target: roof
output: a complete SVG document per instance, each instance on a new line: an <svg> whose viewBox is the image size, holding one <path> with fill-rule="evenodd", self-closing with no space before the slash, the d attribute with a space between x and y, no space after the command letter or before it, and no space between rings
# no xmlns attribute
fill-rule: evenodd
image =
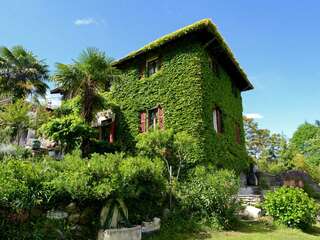
<svg viewBox="0 0 320 240"><path fill-rule="evenodd" d="M62 87L58 87L53 89L49 92L52 94L63 94L65 92Z"/></svg>
<svg viewBox="0 0 320 240"><path fill-rule="evenodd" d="M118 60L113 63L114 66L118 66L142 54L160 47L170 42L191 34L197 34L202 31L206 31L209 35L211 40L217 42L218 46L219 46L230 61L234 71L236 71L241 77L243 84L242 91L250 90L253 89L253 86L248 79L247 76L241 67L223 38L218 31L216 26L212 22L210 19L204 19L199 21L164 36L152 42L137 50L130 53L126 56ZM210 43L210 39L208 43Z"/></svg>

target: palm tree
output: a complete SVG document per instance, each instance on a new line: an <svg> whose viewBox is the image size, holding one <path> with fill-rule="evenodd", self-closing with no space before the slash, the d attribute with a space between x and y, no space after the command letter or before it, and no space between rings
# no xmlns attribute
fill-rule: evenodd
<svg viewBox="0 0 320 240"><path fill-rule="evenodd" d="M56 71L52 78L69 97L80 96L81 102L81 114L87 124L91 124L96 112L103 108L104 99L101 95L101 92L108 90L114 80L119 77L119 71L112 66L113 59L106 56L104 52L102 52L95 48L88 48L80 54L77 60L74 60L72 64L68 64L56 63Z"/></svg>
<svg viewBox="0 0 320 240"><path fill-rule="evenodd" d="M14 46L11 50L6 47L0 47L0 88L1 92L12 96L14 100L27 97L29 95L45 97L46 91L49 88L45 82L49 79L48 71L48 67L43 60L39 60L32 52L26 50L21 46Z"/></svg>

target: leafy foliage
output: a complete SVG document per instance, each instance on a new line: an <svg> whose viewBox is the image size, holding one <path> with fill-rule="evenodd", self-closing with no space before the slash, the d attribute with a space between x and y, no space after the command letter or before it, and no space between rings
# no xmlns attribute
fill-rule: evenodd
<svg viewBox="0 0 320 240"><path fill-rule="evenodd" d="M21 46L14 46L11 50L6 47L0 47L0 88L2 93L6 93L13 96L14 100L24 98L31 94L38 96L44 97L46 93L48 87L45 82L49 79L48 72L48 67L43 60L39 60L32 52L28 51Z"/></svg>
<svg viewBox="0 0 320 240"><path fill-rule="evenodd" d="M276 174L281 172L285 170L290 166L291 156L287 156L288 154L288 144L286 139L283 135L272 133L267 129L259 129L257 121L256 123L253 119L249 119L245 117L244 120L246 142L246 146L250 157L258 164L260 170Z"/></svg>
<svg viewBox="0 0 320 240"><path fill-rule="evenodd" d="M300 125L296 131L295 131L291 140L291 143L299 152L304 153L308 150L306 148L310 145L306 142L309 141L315 138L320 131L320 127L316 125L308 123L303 123L305 124Z"/></svg>
<svg viewBox="0 0 320 240"><path fill-rule="evenodd" d="M0 144L0 160L2 160L5 158L10 158L20 160L22 160L30 158L32 155L32 154L31 150L17 145L7 144Z"/></svg>
<svg viewBox="0 0 320 240"><path fill-rule="evenodd" d="M100 221L100 225L101 229L106 229L119 228L128 226L128 210L125 204L122 199L110 199L107 203L103 208L101 212Z"/></svg>
<svg viewBox="0 0 320 240"><path fill-rule="evenodd" d="M123 115L117 119L117 140L130 149L134 146L136 137L139 133L139 112L154 108L160 105L164 111L164 124L166 129L173 129L177 132L187 132L196 142L198 147L190 153L190 158L202 162L211 162L219 166L235 169L240 171L248 166L248 160L244 145L244 134L241 129L242 144L236 144L236 138L235 123L239 125L242 130L242 107L240 94L234 96L232 92L232 82L229 73L225 71L221 65L217 63L218 72L213 72L208 61L209 54L198 41L188 37L162 48L158 52L156 48L152 54L161 57L161 67L159 71L151 76L139 79L141 75L141 68L145 63L147 56L141 55L126 64L120 64L115 65L124 72L124 77L113 83L110 94L112 99L121 109ZM224 134L216 134L213 128L213 123L212 109L218 105L223 112Z"/></svg>
<svg viewBox="0 0 320 240"><path fill-rule="evenodd" d="M5 105L0 112L0 128L2 129L6 129L10 135L11 139L10 140L14 139L19 140L21 135L22 131L26 130L31 124L31 120L29 116L29 113L31 109L31 106L23 100L18 100L14 103Z"/></svg>
<svg viewBox="0 0 320 240"><path fill-rule="evenodd" d="M75 114L70 114L65 116L53 118L49 121L47 123L43 124L40 130L45 136L59 143L62 148L64 152L69 152L73 150L78 146L80 146L84 139L87 139L95 136L96 134L95 130L89 125L79 116Z"/></svg>
<svg viewBox="0 0 320 240"><path fill-rule="evenodd" d="M303 123L305 124L300 125L293 135L290 144L287 155L291 156L291 165L295 168L300 169L306 171L318 182L320 182L319 174L320 172L320 128L318 124Z"/></svg>
<svg viewBox="0 0 320 240"><path fill-rule="evenodd" d="M64 92L65 96L74 97L79 95L80 105L80 113L86 124L90 125L92 122L96 113L105 107L105 99L101 94L101 92L108 90L112 82L119 77L119 72L112 65L112 59L106 56L104 52L100 52L98 49L92 48L88 48L81 53L77 60L75 60L73 64L66 64L58 63L56 66L56 71L52 79L57 82L59 86ZM83 152L84 156L88 156L90 145L89 139L85 134L82 138L81 148Z"/></svg>
<svg viewBox="0 0 320 240"><path fill-rule="evenodd" d="M132 214L131 219L140 221L152 217L148 214L153 214L159 212L159 208L166 191L166 181L162 174L164 166L160 160L153 161L148 158L142 157L125 157L123 153L101 155L97 154L93 154L90 160L82 160L80 151L75 151L71 154L67 154L64 159L60 161L56 161L49 159L40 159L35 161L7 158L1 162L0 177L2 183L0 187L0 207L18 211L31 208L37 206L46 207L53 206L57 203L75 201L83 204L87 202L92 202L96 201L101 204L111 199L122 199L132 210ZM138 199L143 199L143 204ZM139 206L134 209L133 206Z"/></svg>
<svg viewBox="0 0 320 240"><path fill-rule="evenodd" d="M53 78L63 90L67 92L71 96L80 96L81 108L81 113L86 123L91 123L95 112L103 107L103 100L99 92L106 90L110 86L112 81L117 77L118 73L116 69L111 65L112 59L106 56L105 53L101 52L94 48L88 48L82 52L77 60L75 60L73 64L65 64L59 63L56 65L57 69L53 77Z"/></svg>
<svg viewBox="0 0 320 240"><path fill-rule="evenodd" d="M271 216L277 221L290 227L299 228L305 229L311 226L316 221L316 217L319 209L314 200L309 198L307 194L301 189L298 188L282 187L275 191L267 193L265 200L263 203L263 207L266 211L267 215Z"/></svg>
<svg viewBox="0 0 320 240"><path fill-rule="evenodd" d="M192 153L198 150L196 141L189 134L185 132L180 132L176 133L171 129L166 130L155 130L147 132L148 133L139 134L137 138L137 144L136 146L140 154L150 157L154 158L158 157L162 159L165 163L167 168L168 176L170 173L178 179L182 170L182 174L186 174L186 170L192 168L195 164L197 160L192 158Z"/></svg>
<svg viewBox="0 0 320 240"><path fill-rule="evenodd" d="M214 227L218 228L220 227L229 228L236 222L236 216L240 206L236 198L239 188L239 181L232 171L222 170L216 171L199 166L190 175L189 181L182 183L178 194L180 203L187 213L199 218L205 220Z"/></svg>
<svg viewBox="0 0 320 240"><path fill-rule="evenodd" d="M43 182L45 178L45 173L48 169L43 169L41 165L32 163L27 161L6 159L1 162L0 174L0 178L2 182L0 189L0 206L5 208L14 209L12 210L30 209L35 206L40 205L45 200L47 195L45 190L43 186Z"/></svg>

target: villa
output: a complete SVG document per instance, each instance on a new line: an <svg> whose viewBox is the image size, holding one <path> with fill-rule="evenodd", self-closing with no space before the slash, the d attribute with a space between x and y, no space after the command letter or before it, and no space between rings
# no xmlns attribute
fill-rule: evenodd
<svg viewBox="0 0 320 240"><path fill-rule="evenodd" d="M209 159L222 167L229 167L240 166L239 162L246 157L244 137L242 103L241 93L253 89L253 87L215 26L209 19L204 19L160 38L150 43L138 50L115 62L114 66L123 71L125 77L120 81L115 82L111 88L111 94L118 104L122 115L116 117L116 135L115 139L124 145L134 144L133 140L136 135L147 131L153 128L172 128L178 131L188 131L198 142L199 148L193 157L197 159Z"/></svg>
<svg viewBox="0 0 320 240"><path fill-rule="evenodd" d="M155 128L166 129L172 128L176 131L185 131L192 135L199 145L197 151L192 153L191 158L199 160L209 160L217 166L235 168L243 167L240 162L245 163L247 158L244 139L242 99L241 93L254 88L215 26L209 19L204 19L160 38L114 62L114 66L122 71L125 76L120 80L114 82L109 92L117 105L117 109L108 110L99 113L93 125L99 129L99 139L112 143L116 142L125 148L133 148L135 143L134 139L139 134ZM51 92L64 94L58 87ZM69 98L65 94L63 98Z"/></svg>

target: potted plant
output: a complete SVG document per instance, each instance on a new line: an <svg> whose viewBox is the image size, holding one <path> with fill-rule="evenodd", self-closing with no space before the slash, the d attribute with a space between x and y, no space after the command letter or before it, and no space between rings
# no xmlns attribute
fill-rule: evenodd
<svg viewBox="0 0 320 240"><path fill-rule="evenodd" d="M128 219L128 210L122 198L111 198L101 210L100 219L100 229L98 233L98 240L125 240L123 239L132 240L141 240L141 226L131 226Z"/></svg>

